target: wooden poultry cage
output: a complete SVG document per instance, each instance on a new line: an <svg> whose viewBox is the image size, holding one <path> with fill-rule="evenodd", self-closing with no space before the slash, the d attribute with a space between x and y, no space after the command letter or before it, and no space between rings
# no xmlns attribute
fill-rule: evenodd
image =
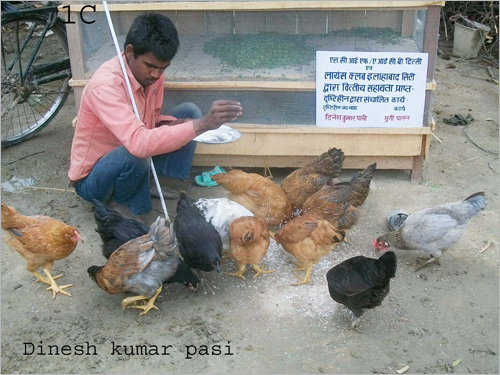
<svg viewBox="0 0 500 375"><path fill-rule="evenodd" d="M181 46L165 75L165 105L170 106L186 101L196 102L205 113L213 100L224 98L239 100L245 113L241 121L230 125L242 132L242 138L232 143L216 145L198 144L193 165L204 166L219 165L237 167L300 167L331 147L341 148L346 156L344 168L360 169L375 161L379 169L410 169L412 181L420 179L424 161L428 159L431 132L433 124L431 113L432 91L436 89L434 75L440 13L445 1L364 1L348 2L326 1L243 1L197 2L171 1L158 3L116 3L109 6L122 51L125 36L133 20L140 14L147 11L161 12L171 18L178 29ZM248 36L261 33L281 34L303 39L308 44L324 50L382 52L428 52L428 63L423 126L418 128L324 128L315 126L315 69L314 60L296 67L244 68L233 68L204 52L204 43L226 36L237 35ZM88 6L82 13L86 21L95 20L92 24L83 23L79 13L85 5L71 5L69 12L73 23L67 24L67 29L73 78L70 83L74 90L77 109L84 87L96 69L115 54L105 20L102 5L96 3L95 12ZM372 40L355 32L363 30L385 30L392 36L389 44L382 39Z"/></svg>

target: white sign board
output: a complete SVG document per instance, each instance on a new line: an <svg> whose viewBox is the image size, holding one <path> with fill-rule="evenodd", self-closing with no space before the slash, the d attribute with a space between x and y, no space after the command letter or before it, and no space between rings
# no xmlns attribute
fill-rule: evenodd
<svg viewBox="0 0 500 375"><path fill-rule="evenodd" d="M423 119L428 57L427 53L385 52L353 52L331 51L317 51L316 58L316 127L375 127L398 128L423 127Z"/></svg>

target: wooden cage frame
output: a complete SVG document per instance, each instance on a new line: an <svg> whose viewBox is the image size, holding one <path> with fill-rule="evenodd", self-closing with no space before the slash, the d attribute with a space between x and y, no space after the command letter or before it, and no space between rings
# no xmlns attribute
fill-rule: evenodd
<svg viewBox="0 0 500 375"><path fill-rule="evenodd" d="M424 35L423 52L428 53L427 85L424 110L424 124L423 128L320 128L313 126L279 126L251 124L233 124L232 126L242 132L242 139L228 144L214 145L198 144L193 165L202 166L218 165L236 167L300 167L309 162L320 153L332 147L341 147L346 156L344 167L355 169L365 168L369 163L376 162L379 169L400 169L411 170L411 181L420 181L424 161L428 159L431 133L435 126L431 113L431 101L432 93L436 88L434 73L437 54L438 33L441 8L445 1L362 1L348 2L326 1L279 1L217 2L213 1L199 2L174 1L157 3L108 4L111 12L162 11L274 11L381 10L403 10L403 22L413 10L420 9L427 10L426 24ZM164 87L170 91L181 90L211 91L224 90L300 92L315 91L315 82L239 81L224 81L222 82L165 82ZM83 89L86 84L82 31L82 22L78 16L84 5L71 5L71 19L75 22L66 25L70 50L70 58L73 78L69 81L74 90L76 106L78 110ZM104 12L103 6L97 3L96 12Z"/></svg>

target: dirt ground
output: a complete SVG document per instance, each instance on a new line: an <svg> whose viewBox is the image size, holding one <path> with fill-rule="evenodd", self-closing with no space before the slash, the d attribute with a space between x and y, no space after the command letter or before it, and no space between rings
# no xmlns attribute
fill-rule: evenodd
<svg viewBox="0 0 500 375"><path fill-rule="evenodd" d="M23 213L48 215L78 226L85 240L70 257L55 264L55 273L64 272L62 283L73 283L71 298L59 295L55 298L26 271L24 260L16 253L10 252L2 241L1 253L2 373L392 373L408 364L410 373L498 373L499 330L498 235L499 220L498 175L498 85L484 80L485 69L477 61L439 60L436 75L438 86L434 101L434 109L437 126L435 133L442 143L432 137L430 161L426 163L422 183L412 185L406 171L376 171L360 222L349 233L349 244L342 244L313 269L313 286L292 287L288 284L295 281L289 256L273 242L265 259L266 266L277 272L245 281L221 274L209 274L208 279L217 286L216 295L192 292L181 285L168 285L157 302L160 309L141 318L135 310L123 311L120 306L121 295L110 296L96 286L86 272L88 266L104 264L91 206L69 191L25 189L22 184L65 189L73 129L70 124L76 113L72 96L53 122L35 137L21 144L2 151L2 199ZM443 203L459 200L477 191L485 191L489 200L488 208L471 221L461 241L443 256L441 264L414 273L414 264L419 252L398 251L398 272L391 284L391 292L382 306L363 315L360 334L348 328L352 314L329 298L325 277L326 271L341 261L356 255L376 257L370 245L371 239L386 232L386 217L392 209L401 207L410 212ZM36 344L50 345L96 345L98 355L23 356L25 341ZM172 345L169 355L112 355L112 342L116 345L158 345ZM194 168L189 182L167 182L186 191L193 197L226 197L224 189L194 187L193 178L201 169ZM222 345L222 355L196 355L186 360L187 345ZM453 114L474 115L475 122L466 127L445 125L442 120ZM291 171L274 169L277 183ZM486 241L494 243L487 251L477 256ZM43 153L6 165L22 157L37 152ZM235 264L231 261L223 265L226 271L232 270ZM175 202L168 202L169 212L175 213ZM348 179L354 171L344 171L341 178ZM452 61L457 68L445 67ZM228 342L232 355L226 355Z"/></svg>

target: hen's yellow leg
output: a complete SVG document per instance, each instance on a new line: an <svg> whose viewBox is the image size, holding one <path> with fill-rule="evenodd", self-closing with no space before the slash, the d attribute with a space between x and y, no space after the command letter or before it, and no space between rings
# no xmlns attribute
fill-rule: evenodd
<svg viewBox="0 0 500 375"><path fill-rule="evenodd" d="M439 259L440 258L432 257L424 263L415 270L415 272L416 272L426 267L430 264L436 262L440 266Z"/></svg>
<svg viewBox="0 0 500 375"><path fill-rule="evenodd" d="M298 271L305 270L305 269L300 262L293 260L290 261L294 264L294 265L298 267L298 268L292 270L294 271Z"/></svg>
<svg viewBox="0 0 500 375"><path fill-rule="evenodd" d="M246 264L239 266L238 271L231 273L225 273L228 275L243 278L241 279L246 280L245 276L244 278L244 274L246 271Z"/></svg>
<svg viewBox="0 0 500 375"><path fill-rule="evenodd" d="M297 285L312 284L312 282L310 276L312 269L312 265L311 265L306 268L306 273L303 280L297 283L294 283L290 284L295 286Z"/></svg>
<svg viewBox="0 0 500 375"><path fill-rule="evenodd" d="M269 167L267 163L267 160L265 160L264 173L264 177L265 177L272 180L274 178Z"/></svg>
<svg viewBox="0 0 500 375"><path fill-rule="evenodd" d="M28 270L31 274L37 278L36 282L38 283L42 282L51 285L51 281L46 278L45 278L36 272L32 272ZM53 263L54 262L48 262L41 267L46 270L52 275ZM53 276L52 277L53 280L56 280L64 276L63 275L62 273L61 275Z"/></svg>
<svg viewBox="0 0 500 375"><path fill-rule="evenodd" d="M30 272L31 274L37 278L38 279L34 281L37 283L44 283L50 285L51 285L51 283L48 279L44 278L39 273L35 271L36 272ZM53 276L53 280L56 280L62 277L63 277L62 273L61 275Z"/></svg>
<svg viewBox="0 0 500 375"><path fill-rule="evenodd" d="M72 284L70 284L59 286L55 281L51 274L47 269L43 268L44 273L47 277L50 284L51 286L46 290L52 290L54 300L58 292L59 293L60 293L67 296L71 296L71 294L63 290L63 289L68 288L72 286Z"/></svg>
<svg viewBox="0 0 500 375"><path fill-rule="evenodd" d="M144 311L140 313L140 315L144 315L146 314L152 309L158 310L159 308L158 307L154 305L154 303L156 299L161 292L162 290L162 286L160 286L157 291L155 295L151 298L149 300L146 304L142 305L132 304L130 304L140 300L145 300L149 298L142 296L138 296L126 298L122 301L122 306L124 309L127 308L131 308L140 309Z"/></svg>
<svg viewBox="0 0 500 375"><path fill-rule="evenodd" d="M38 283L44 283L50 285L51 285L50 281L42 276L36 271L28 271L38 280L34 280Z"/></svg>
<svg viewBox="0 0 500 375"><path fill-rule="evenodd" d="M256 274L253 277L253 279L255 279L259 276L263 274L267 274L275 272L275 270L270 270L266 271L264 268L264 265L261 269L258 265L252 265L252 267Z"/></svg>
<svg viewBox="0 0 500 375"><path fill-rule="evenodd" d="M140 295L132 297L128 297L122 300L121 304L123 309L126 309L130 305L135 303L136 302L149 299L147 297Z"/></svg>

